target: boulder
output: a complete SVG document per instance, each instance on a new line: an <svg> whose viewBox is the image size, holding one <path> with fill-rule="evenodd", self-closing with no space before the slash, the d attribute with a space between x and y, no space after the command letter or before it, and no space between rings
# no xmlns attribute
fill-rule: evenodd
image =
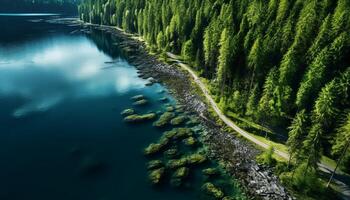
<svg viewBox="0 0 350 200"><path fill-rule="evenodd" d="M142 106L148 104L148 101L146 99L143 99L139 100L132 104L135 106Z"/></svg>
<svg viewBox="0 0 350 200"><path fill-rule="evenodd" d="M184 144L188 146L193 146L197 144L197 142L195 138L194 137L190 137L188 138L183 140Z"/></svg>
<svg viewBox="0 0 350 200"><path fill-rule="evenodd" d="M149 170L153 170L158 169L164 166L163 162L160 160L151 160L153 161L149 161L147 165L147 169Z"/></svg>
<svg viewBox="0 0 350 200"><path fill-rule="evenodd" d="M199 164L203 163L207 160L206 156L205 156L201 154L198 153L190 155L186 158L188 164Z"/></svg>
<svg viewBox="0 0 350 200"><path fill-rule="evenodd" d="M165 173L165 169L163 166L162 168L156 169L150 172L149 177L149 181L150 179L151 183L155 185L160 183Z"/></svg>
<svg viewBox="0 0 350 200"><path fill-rule="evenodd" d="M184 116L179 116L174 118L170 121L171 125L172 125L176 126L181 124L184 123L185 119L186 121L186 117Z"/></svg>
<svg viewBox="0 0 350 200"><path fill-rule="evenodd" d="M175 114L171 112L166 112L162 114L158 120L159 121L156 121L153 125L157 127L162 127L166 125L170 122L171 119L175 117Z"/></svg>
<svg viewBox="0 0 350 200"><path fill-rule="evenodd" d="M187 177L189 173L189 169L186 167L182 167L178 168L175 172L174 171L173 178L179 178L183 179Z"/></svg>
<svg viewBox="0 0 350 200"><path fill-rule="evenodd" d="M208 194L209 195L217 199L222 199L224 196L224 194L222 190L217 187L213 184L208 182L209 183L205 183L202 187L202 190Z"/></svg>
<svg viewBox="0 0 350 200"><path fill-rule="evenodd" d="M168 161L167 166L168 168L173 169L179 168L185 166L187 163L187 159L185 158L179 158L181 159L176 159L170 160Z"/></svg>
<svg viewBox="0 0 350 200"><path fill-rule="evenodd" d="M162 145L153 143L151 144L147 147L144 149L144 154L146 155L150 155L158 153L162 149Z"/></svg>
<svg viewBox="0 0 350 200"><path fill-rule="evenodd" d="M146 98L142 95L137 95L133 97L132 96L131 100L136 101L142 100Z"/></svg>
<svg viewBox="0 0 350 200"><path fill-rule="evenodd" d="M135 115L137 114L130 115L124 118L125 123L126 122L133 123L138 122L142 122L151 120L155 119L157 115L154 113L148 113L150 114L139 115Z"/></svg>
<svg viewBox="0 0 350 200"><path fill-rule="evenodd" d="M125 110L121 112L122 117L123 116L127 116L135 114L135 110L133 109L125 109Z"/></svg>
<svg viewBox="0 0 350 200"><path fill-rule="evenodd" d="M220 174L219 170L218 170L215 168L206 168L208 169L203 169L202 172L204 175L209 176L215 176Z"/></svg>
<svg viewBox="0 0 350 200"><path fill-rule="evenodd" d="M169 149L164 152L164 156L168 158L172 158L171 159L176 157L179 156L179 153L177 149L176 148L173 148Z"/></svg>

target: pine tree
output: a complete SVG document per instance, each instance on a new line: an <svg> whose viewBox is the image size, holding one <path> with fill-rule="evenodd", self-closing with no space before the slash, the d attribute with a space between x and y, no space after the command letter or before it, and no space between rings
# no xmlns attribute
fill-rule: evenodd
<svg viewBox="0 0 350 200"><path fill-rule="evenodd" d="M221 34L220 44L220 48L219 53L220 51L219 58L219 63L217 75L217 79L220 89L222 95L224 91L224 87L230 72L230 68L232 60L231 55L231 47L232 43L230 40L230 32L226 27Z"/></svg>
<svg viewBox="0 0 350 200"><path fill-rule="evenodd" d="M305 137L306 137L308 129L307 130L308 123L307 125L308 120L307 117L306 112L307 111L303 110L299 112L298 112L294 118L289 128L288 139L287 144L290 157L289 162L293 159L300 160L302 156L301 149Z"/></svg>

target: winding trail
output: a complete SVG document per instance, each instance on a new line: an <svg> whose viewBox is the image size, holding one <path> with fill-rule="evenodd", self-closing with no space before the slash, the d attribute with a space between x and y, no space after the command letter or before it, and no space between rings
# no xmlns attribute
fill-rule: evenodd
<svg viewBox="0 0 350 200"><path fill-rule="evenodd" d="M178 64L181 68L185 70L191 75L195 82L199 87L202 91L207 100L209 101L210 105L214 110L222 121L228 126L234 130L248 140L261 147L265 149L269 149L270 145L261 141L257 139L247 132L239 127L232 121L222 113L218 106L210 94L209 90L207 88L193 70L186 64L179 60L178 56L171 53L167 51L167 56ZM342 195L342 198L346 200L350 200L350 188L345 182L346 176L345 178L340 174L335 174L333 181L339 188ZM324 163L318 163L320 170L330 175L334 169L334 168ZM280 150L274 149L274 153L283 158L289 161L289 154Z"/></svg>

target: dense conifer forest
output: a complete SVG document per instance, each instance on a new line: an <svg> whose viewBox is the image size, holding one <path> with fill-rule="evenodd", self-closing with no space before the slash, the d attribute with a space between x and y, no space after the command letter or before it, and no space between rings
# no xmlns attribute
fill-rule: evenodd
<svg viewBox="0 0 350 200"><path fill-rule="evenodd" d="M80 17L85 21L93 23L117 26L128 32L140 34L152 48L162 52L170 51L178 54L207 80L212 93L225 113L231 113L265 126L283 128L288 135L287 144L293 163L311 170L316 169L322 155L326 155L336 160L342 158L341 169L350 172L350 150L349 146L350 126L350 0L174 0L88 0L79 6Z"/></svg>
<svg viewBox="0 0 350 200"><path fill-rule="evenodd" d="M336 159L343 155L342 169L350 171L350 149L342 153L348 144L350 131L350 99L349 95L350 83L350 0L271 0L267 2L260 0L104 0L88 0L79 6L80 17L84 20L92 23L118 26L131 33L137 33L145 38L148 44L154 48L165 52L169 51L179 54L209 81L211 91L224 112L231 112L259 123L274 127L284 127L289 130L288 141L289 152L295 160L305 163L309 166L315 167L323 153Z"/></svg>

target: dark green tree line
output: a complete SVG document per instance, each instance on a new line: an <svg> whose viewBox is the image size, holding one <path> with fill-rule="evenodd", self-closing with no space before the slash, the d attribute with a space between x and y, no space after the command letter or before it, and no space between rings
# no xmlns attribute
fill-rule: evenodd
<svg viewBox="0 0 350 200"><path fill-rule="evenodd" d="M288 146L293 159L311 168L315 167L322 154L338 159L340 155L338 146L344 146L339 142L338 125L345 121L345 111L349 109L349 72L350 60L349 56L350 44L350 0L222 0L87 0L79 5L80 16L82 20L93 23L117 26L129 32L141 35L153 50L173 52L180 55L209 81L212 93L225 111L230 111L242 117L246 117L268 126L290 127ZM342 167L349 171L349 167Z"/></svg>

